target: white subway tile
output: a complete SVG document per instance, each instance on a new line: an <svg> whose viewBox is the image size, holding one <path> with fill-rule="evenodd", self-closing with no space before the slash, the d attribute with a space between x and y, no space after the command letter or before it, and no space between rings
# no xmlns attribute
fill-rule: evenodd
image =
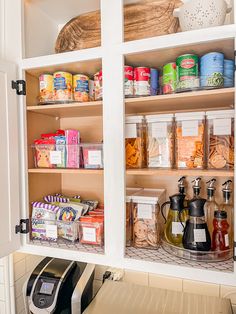
<svg viewBox="0 0 236 314"><path fill-rule="evenodd" d="M123 280L126 282L128 282L143 285L148 286L148 273L142 272L138 272L129 270L125 270L125 272Z"/></svg>
<svg viewBox="0 0 236 314"><path fill-rule="evenodd" d="M183 280L183 292L193 293L202 295L219 297L220 293L220 286L216 284L213 284L202 282L187 280Z"/></svg>
<svg viewBox="0 0 236 314"><path fill-rule="evenodd" d="M32 272L34 269L38 264L44 257L35 255L27 255L26 258L26 272L29 273L27 272Z"/></svg>
<svg viewBox="0 0 236 314"><path fill-rule="evenodd" d="M13 255L13 262L16 263L20 261L21 261L21 260L26 258L27 254L19 252L15 252Z"/></svg>
<svg viewBox="0 0 236 314"><path fill-rule="evenodd" d="M220 288L220 296L224 298L228 298L230 299L232 303L236 305L236 285L235 287L233 286L229 286L221 285Z"/></svg>
<svg viewBox="0 0 236 314"><path fill-rule="evenodd" d="M24 311L25 307L24 306L24 302L23 295L20 295L20 296L16 298L16 314L20 314Z"/></svg>
<svg viewBox="0 0 236 314"><path fill-rule="evenodd" d="M167 289L177 291L182 291L183 281L182 279L178 278L163 276L158 275L149 273L149 286L163 289Z"/></svg>
<svg viewBox="0 0 236 314"><path fill-rule="evenodd" d="M25 259L23 259L14 264L14 278L15 282L17 280L26 274L26 266Z"/></svg>
<svg viewBox="0 0 236 314"><path fill-rule="evenodd" d="M108 267L109 266L96 265L95 270L95 280L103 280L103 275L107 269Z"/></svg>
<svg viewBox="0 0 236 314"><path fill-rule="evenodd" d="M26 281L27 280L28 280L30 273L27 273L15 282L15 297L17 297L21 295L22 293L23 286Z"/></svg>

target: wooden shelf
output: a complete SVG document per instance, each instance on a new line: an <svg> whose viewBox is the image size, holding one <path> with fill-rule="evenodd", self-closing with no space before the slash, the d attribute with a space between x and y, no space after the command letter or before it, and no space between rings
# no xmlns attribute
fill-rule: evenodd
<svg viewBox="0 0 236 314"><path fill-rule="evenodd" d="M199 176L208 177L212 176L221 177L232 177L234 176L234 172L230 170L199 170L195 169L193 170L183 169L179 170L171 169L149 169L143 168L145 169L129 169L126 171L127 175L131 175L152 176L180 176L184 175L189 176Z"/></svg>
<svg viewBox="0 0 236 314"><path fill-rule="evenodd" d="M27 111L30 112L38 113L56 117L60 118L71 117L97 116L101 116L102 114L102 101L91 101L93 102L89 102L79 103L80 102L64 104L46 105L31 106L27 106Z"/></svg>
<svg viewBox="0 0 236 314"><path fill-rule="evenodd" d="M28 169L28 173L36 173L41 174L39 173L46 174L77 174L96 175L103 175L103 169L58 169L38 168L30 168L32 169Z"/></svg>
<svg viewBox="0 0 236 314"><path fill-rule="evenodd" d="M224 89L206 90L196 91L165 95L151 96L136 98L129 98L125 100L126 106L126 113L130 114L139 113L164 112L168 112L172 113L178 111L202 110L223 109L232 109L234 106L234 88L222 88Z"/></svg>

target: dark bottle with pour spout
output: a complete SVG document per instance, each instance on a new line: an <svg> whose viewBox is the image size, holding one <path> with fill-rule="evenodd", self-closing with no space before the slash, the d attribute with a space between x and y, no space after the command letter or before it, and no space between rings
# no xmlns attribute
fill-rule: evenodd
<svg viewBox="0 0 236 314"><path fill-rule="evenodd" d="M189 205L189 218L184 229L183 239L183 248L196 251L209 251L211 248L211 239L210 235L205 218L204 211L204 205L207 199L200 198L190 200Z"/></svg>
<svg viewBox="0 0 236 314"><path fill-rule="evenodd" d="M182 246L182 240L183 232L187 218L188 217L184 207L184 203L185 195L181 193L170 196L170 201L164 203L161 207L161 212L164 219L165 220L164 235L166 241L177 246ZM167 218L165 217L164 212L164 207L169 204L170 206Z"/></svg>

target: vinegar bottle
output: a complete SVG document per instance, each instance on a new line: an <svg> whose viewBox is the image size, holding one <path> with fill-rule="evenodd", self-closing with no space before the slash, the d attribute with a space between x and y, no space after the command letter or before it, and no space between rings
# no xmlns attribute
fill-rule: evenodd
<svg viewBox="0 0 236 314"><path fill-rule="evenodd" d="M230 240L229 233L229 224L227 220L227 212L225 211L221 211L217 210L214 214L213 226L214 226L212 237L212 250L215 251L223 251L229 249Z"/></svg>
<svg viewBox="0 0 236 314"><path fill-rule="evenodd" d="M207 200L204 206L204 209L205 217L210 235L212 235L213 229L213 223L214 215L215 211L219 210L219 205L216 203L215 198L215 186L216 178L215 180L214 178L207 182L208 185L207 190Z"/></svg>

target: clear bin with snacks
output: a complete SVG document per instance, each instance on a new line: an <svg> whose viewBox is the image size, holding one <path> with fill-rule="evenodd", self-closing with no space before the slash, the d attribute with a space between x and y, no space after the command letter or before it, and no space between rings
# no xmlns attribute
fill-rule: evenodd
<svg viewBox="0 0 236 314"><path fill-rule="evenodd" d="M126 246L131 246L132 242L132 238L133 234L132 227L133 226L132 221L132 198L134 195L142 190L142 188L126 188Z"/></svg>
<svg viewBox="0 0 236 314"><path fill-rule="evenodd" d="M203 169L205 166L204 150L205 148L204 136L205 130L205 112L194 112L192 113L179 113L175 114L176 124L176 133L175 131L176 139L176 149L176 165L178 169Z"/></svg>
<svg viewBox="0 0 236 314"><path fill-rule="evenodd" d="M83 164L83 167L87 169L102 169L103 167L103 144L99 143L92 143L90 144L81 144Z"/></svg>
<svg viewBox="0 0 236 314"><path fill-rule="evenodd" d="M160 115L154 115L146 116L147 128L147 166L155 168L172 168L173 164L174 143L173 128L173 120L174 114L162 114Z"/></svg>
<svg viewBox="0 0 236 314"><path fill-rule="evenodd" d="M82 244L86 244L102 246L104 243L104 217L93 217L85 216L80 218L79 227L79 233L80 243Z"/></svg>
<svg viewBox="0 0 236 314"><path fill-rule="evenodd" d="M222 110L220 111L212 111L206 112L207 122L207 163L208 169L234 169L234 110Z"/></svg>
<svg viewBox="0 0 236 314"><path fill-rule="evenodd" d="M165 189L144 189L132 196L132 208L133 216L132 214L133 222L133 238L132 244L134 247L141 248L156 249L159 247L161 238L161 233L163 229L163 220L160 215L160 206L165 200Z"/></svg>
<svg viewBox="0 0 236 314"><path fill-rule="evenodd" d="M125 139L126 161L126 167L129 168L142 168L146 166L146 126L144 116L127 116L125 122Z"/></svg>

